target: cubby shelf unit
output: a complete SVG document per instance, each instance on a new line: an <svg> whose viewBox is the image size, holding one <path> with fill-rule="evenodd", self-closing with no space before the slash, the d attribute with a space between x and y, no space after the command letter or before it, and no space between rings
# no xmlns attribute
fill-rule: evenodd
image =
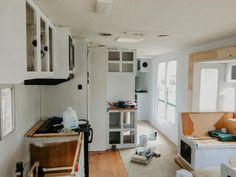
<svg viewBox="0 0 236 177"><path fill-rule="evenodd" d="M109 50L108 53L108 72L111 73L122 73L131 74L135 74L136 72L135 67L136 69L136 54L135 50Z"/></svg>
<svg viewBox="0 0 236 177"><path fill-rule="evenodd" d="M117 148L129 148L134 147L136 146L137 138L137 121L136 117L137 113L136 114L136 109L118 109L116 110L108 110L108 149L112 149L111 148L112 145L116 145Z"/></svg>

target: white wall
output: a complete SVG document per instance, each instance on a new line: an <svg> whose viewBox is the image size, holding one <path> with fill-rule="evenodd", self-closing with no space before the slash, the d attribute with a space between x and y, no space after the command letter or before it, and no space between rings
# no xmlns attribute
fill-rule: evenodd
<svg viewBox="0 0 236 177"><path fill-rule="evenodd" d="M135 100L135 94L134 96L135 88L135 76L130 74L115 74L107 73L107 101L111 102L124 101L130 101L134 102Z"/></svg>
<svg viewBox="0 0 236 177"><path fill-rule="evenodd" d="M0 19L1 23L0 38L0 83L17 83L22 82L25 77L26 72L26 40L25 5L25 0L0 0ZM17 84L15 87L15 96L16 130L4 139L0 141L0 177L10 177L15 176L15 162L20 161L27 162L27 152L26 139L23 135L40 119L39 106L39 86L25 86L22 84Z"/></svg>
<svg viewBox="0 0 236 177"><path fill-rule="evenodd" d="M236 37L231 37L233 38L228 38L226 39L213 42L184 50L152 57L153 61L153 81L152 85L153 95L152 100L153 104L152 115L150 122L155 126L162 132L172 141L176 144L177 144L178 131L178 116L180 112L187 111L191 111L191 105L188 105L188 100L191 96L188 92L188 64L189 56L191 53L209 50L217 48L221 48L228 47L236 45ZM171 125L171 123L165 120L161 119L158 118L156 112L156 106L155 104L157 99L155 94L156 86L157 64L162 61L166 61L169 60L177 60L177 107L176 105L177 113L176 123Z"/></svg>
<svg viewBox="0 0 236 177"><path fill-rule="evenodd" d="M138 110L137 111L137 119L140 120L150 120L152 116L152 91L153 93L152 86L152 64L149 72L138 72L136 77L135 86L135 90L147 90L147 93L136 93L137 97Z"/></svg>
<svg viewBox="0 0 236 177"><path fill-rule="evenodd" d="M26 139L23 135L38 121L40 117L39 106L40 105L39 98L39 86L24 86L23 84L15 85L15 102L16 124L16 130L4 139L0 141L0 177L13 177L15 173L15 163L18 161L23 161L24 163L28 162L27 155L28 150L27 148Z"/></svg>
<svg viewBox="0 0 236 177"><path fill-rule="evenodd" d="M41 103L42 103L41 107L42 117L46 119L53 116L57 116L62 117L63 112L71 105L76 111L79 118L87 118L87 42L83 39L72 39L75 47L75 75L74 73L75 78L67 82L58 85L52 86L41 86ZM82 83L82 90L78 90L78 85Z"/></svg>
<svg viewBox="0 0 236 177"><path fill-rule="evenodd" d="M25 77L26 73L26 33L25 4L25 0L0 0L0 20L1 24L0 37L0 83L19 83L23 81Z"/></svg>
<svg viewBox="0 0 236 177"><path fill-rule="evenodd" d="M106 48L102 47L100 48L93 48L89 49L90 67L89 71L90 73L89 95L89 120L93 129L94 133L94 137L93 142L90 147L92 151L101 151L106 149L107 141L107 116L107 102L106 98L107 92L107 78L106 80L107 72L107 58L108 52Z"/></svg>

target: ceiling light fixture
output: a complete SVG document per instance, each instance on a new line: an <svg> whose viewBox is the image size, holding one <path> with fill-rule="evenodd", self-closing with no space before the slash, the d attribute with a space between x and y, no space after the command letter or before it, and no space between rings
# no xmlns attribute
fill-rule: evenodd
<svg viewBox="0 0 236 177"><path fill-rule="evenodd" d="M106 16L108 16L110 13L112 5L113 0L97 0L96 8L96 12L99 14Z"/></svg>
<svg viewBox="0 0 236 177"><path fill-rule="evenodd" d="M115 41L125 43L137 43L143 41L143 38L131 37L117 37L115 40Z"/></svg>

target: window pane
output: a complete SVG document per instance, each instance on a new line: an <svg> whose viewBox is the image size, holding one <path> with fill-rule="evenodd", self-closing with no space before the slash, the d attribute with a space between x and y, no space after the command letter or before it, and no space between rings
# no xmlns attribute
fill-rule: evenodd
<svg viewBox="0 0 236 177"><path fill-rule="evenodd" d="M165 109L166 111L166 103L162 101L158 101L158 116L162 118L165 118L166 114Z"/></svg>
<svg viewBox="0 0 236 177"><path fill-rule="evenodd" d="M1 114L2 132L2 136L4 136L11 132L13 129L13 120L12 103L12 90L11 88L7 88L5 89L1 89Z"/></svg>
<svg viewBox="0 0 236 177"><path fill-rule="evenodd" d="M200 93L199 104L199 108L200 110L209 111L214 111L217 109L217 105L218 79L218 70L216 69L212 69L204 68L206 69L201 69L200 82Z"/></svg>
<svg viewBox="0 0 236 177"><path fill-rule="evenodd" d="M235 88L233 87L227 87L229 88L225 88L220 94L220 98L222 99L222 107L223 111L230 111L234 112L235 110Z"/></svg>
<svg viewBox="0 0 236 177"><path fill-rule="evenodd" d="M177 62L175 61L170 61L169 63L168 61L167 70L167 82L166 84L168 92L167 98L167 102L172 104L175 105L176 103L176 76Z"/></svg>
<svg viewBox="0 0 236 177"><path fill-rule="evenodd" d="M174 106L167 104L167 120L171 122L171 123L175 123L175 116L176 110L175 106Z"/></svg>
<svg viewBox="0 0 236 177"><path fill-rule="evenodd" d="M160 63L158 66L158 98L162 100L165 100L165 95L166 91L165 93L166 76L165 77L166 71L166 63Z"/></svg>

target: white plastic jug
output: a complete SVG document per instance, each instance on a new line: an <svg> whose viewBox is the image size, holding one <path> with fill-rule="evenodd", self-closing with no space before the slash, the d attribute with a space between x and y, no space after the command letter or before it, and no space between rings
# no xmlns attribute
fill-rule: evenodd
<svg viewBox="0 0 236 177"><path fill-rule="evenodd" d="M69 108L63 113L63 125L65 129L70 129L68 130L74 129L78 127L78 119L76 111L71 107L67 107Z"/></svg>
<svg viewBox="0 0 236 177"><path fill-rule="evenodd" d="M192 173L184 169L179 169L181 170L177 170L176 173L176 177L193 177Z"/></svg>
<svg viewBox="0 0 236 177"><path fill-rule="evenodd" d="M146 135L142 135L138 138L140 138L140 146L147 146L148 142L148 136Z"/></svg>

